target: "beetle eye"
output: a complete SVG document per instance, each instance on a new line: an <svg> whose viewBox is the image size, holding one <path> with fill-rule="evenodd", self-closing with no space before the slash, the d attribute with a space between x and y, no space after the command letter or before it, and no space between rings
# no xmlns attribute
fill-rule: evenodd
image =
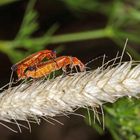
<svg viewBox="0 0 140 140"><path fill-rule="evenodd" d="M53 50L53 54L56 58L56 50Z"/></svg>
<svg viewBox="0 0 140 140"><path fill-rule="evenodd" d="M52 52L56 54L56 50L52 50L54 51Z"/></svg>
<svg viewBox="0 0 140 140"><path fill-rule="evenodd" d="M12 71L16 71L18 67L17 66L16 64L12 66L11 69Z"/></svg>
<svg viewBox="0 0 140 140"><path fill-rule="evenodd" d="M36 67L35 66L31 66L26 69L32 71L36 69Z"/></svg>

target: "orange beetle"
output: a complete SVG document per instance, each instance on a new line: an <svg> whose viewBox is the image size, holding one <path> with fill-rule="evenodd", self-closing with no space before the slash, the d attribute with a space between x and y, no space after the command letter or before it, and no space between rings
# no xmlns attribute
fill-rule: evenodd
<svg viewBox="0 0 140 140"><path fill-rule="evenodd" d="M56 52L51 50L44 50L37 52L31 55L30 55L21 61L15 64L11 67L12 71L17 71L18 79L19 79L25 76L25 72L27 68L31 66L36 65L40 62L45 58L49 59L54 58L52 59L56 58Z"/></svg>
<svg viewBox="0 0 140 140"><path fill-rule="evenodd" d="M41 78L41 77L49 75L52 72L58 70L62 68L63 71L66 67L66 66L70 65L70 68L74 68L72 67L77 66L80 68L80 71L84 71L85 67L85 66L80 60L75 57L67 56L62 56L60 57L53 59L55 60L50 60L46 62L43 62L33 66L29 67L28 68L25 74L25 76L21 77L22 79L31 77L32 78Z"/></svg>

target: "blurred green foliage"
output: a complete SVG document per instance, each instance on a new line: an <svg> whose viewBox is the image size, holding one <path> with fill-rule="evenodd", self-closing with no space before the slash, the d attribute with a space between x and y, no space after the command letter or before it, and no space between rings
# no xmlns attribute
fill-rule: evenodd
<svg viewBox="0 0 140 140"><path fill-rule="evenodd" d="M14 2L18 0L0 0L0 6L1 6Z"/></svg>
<svg viewBox="0 0 140 140"><path fill-rule="evenodd" d="M128 140L139 140L140 136L140 104L139 99L134 98L132 99L124 98L119 100L115 103L109 106L110 105L106 105L105 108L106 113L105 114L105 124L106 128L108 128L115 140L121 140L119 139Z"/></svg>
<svg viewBox="0 0 140 140"><path fill-rule="evenodd" d="M99 108L94 111L95 112L91 111L87 113L85 113L86 115L86 123L93 127L100 135L103 135L106 131L105 132L103 128L105 125L105 129L109 130L114 139L115 140L139 140L140 136L140 104L139 99L133 98L125 98L127 97L120 99L116 102L113 104L106 104L102 106L104 110L104 112L103 114ZM103 121L104 120L106 121Z"/></svg>
<svg viewBox="0 0 140 140"><path fill-rule="evenodd" d="M101 13L107 17L107 22L105 27L101 29L87 31L67 34L57 35L53 35L58 28L58 24L54 23L50 29L42 36L34 38L32 36L33 33L38 30L39 26L37 20L39 15L34 9L34 7L36 0L30 0L25 12L25 14L20 28L14 40L9 41L3 40L0 41L0 51L5 52L14 63L23 58L31 53L35 52L42 49L49 44L52 44L68 42L81 41L91 39L103 38L106 37L114 41L118 46L118 47L123 48L126 38L128 38L130 42L140 45L140 38L139 40L140 32L140 1L136 0L135 1L127 0L111 0L107 2L103 2L98 0L60 0L60 3L64 3L67 8L72 11L73 14L78 14L90 12L93 13ZM105 127L109 130L112 135L114 139L118 140L122 139L131 140L137 140L140 136L139 132L140 130L140 113L139 115L140 109L140 104L138 99L129 100L125 98L120 100L113 104L104 106L105 112ZM88 122L90 119L90 124L101 134L103 134L102 128L91 118L87 117ZM127 50L131 56L135 59L139 59L140 57L138 52L132 48L128 46ZM0 5L7 4L12 2L15 0L1 0ZM27 50L26 53L19 49L24 47Z"/></svg>
<svg viewBox="0 0 140 140"><path fill-rule="evenodd" d="M55 31L57 30L58 26L58 24L54 23L50 29L45 33L43 37L37 38L32 38L33 33L38 30L39 27L37 22L38 14L33 8L35 4L36 0L30 0L25 12L25 16L24 17L20 28L14 40L10 41L5 41L1 40L0 43L0 51L1 51L7 54L13 63L17 62L18 61L32 53L43 49L49 42L50 38ZM26 52L20 50L20 48L23 48L27 50Z"/></svg>
<svg viewBox="0 0 140 140"><path fill-rule="evenodd" d="M58 26L58 25L54 23L50 29L43 36L35 38L32 38L32 34L39 29L37 20L38 18L38 14L34 9L34 7L36 0L30 0L26 10L24 18L18 33L13 41L5 41L1 40L0 43L0 51L2 51L8 55L14 63L23 58L29 54L42 49L49 44L63 43L66 42L80 41L84 40L101 38L105 37L109 38L115 42L119 46L117 47L123 48L124 43L127 37L129 40L129 42L140 44L140 38L139 40L140 31L139 33L140 27L139 25L140 21L140 12L139 10L140 6L140 2L138 1L133 1L133 2L129 0L121 1L123 0L114 0L106 2L101 2L97 0L70 0L60 1L60 3L62 2L74 13L89 12L99 12L105 15L108 19L105 28L96 30L92 30L83 32L74 33L58 35L53 35L53 33L57 30ZM131 56L135 59L139 59L140 57L139 53L133 49L134 48L127 46L127 50ZM22 51L19 51L20 46L23 48L27 49L27 53L23 53Z"/></svg>

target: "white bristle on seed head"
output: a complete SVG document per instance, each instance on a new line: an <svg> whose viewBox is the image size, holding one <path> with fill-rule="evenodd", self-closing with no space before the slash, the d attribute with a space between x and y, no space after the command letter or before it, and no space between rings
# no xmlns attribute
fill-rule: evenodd
<svg viewBox="0 0 140 140"><path fill-rule="evenodd" d="M140 93L140 64L136 64L135 62L130 61L119 64L114 67L109 66L105 69L102 67L92 71L88 71L76 73L69 75L56 77L55 79L47 80L43 80L35 81L27 83L23 83L18 86L14 87L10 87L9 89L3 91L0 95L0 120L9 122L11 120L25 120L23 121L34 120L39 123L38 117L51 117L55 116L59 114L66 114L69 112L73 112L75 108L80 107L86 107L88 106L92 108L98 107L107 102L113 103L119 98L126 96L132 96L137 97L138 93Z"/></svg>

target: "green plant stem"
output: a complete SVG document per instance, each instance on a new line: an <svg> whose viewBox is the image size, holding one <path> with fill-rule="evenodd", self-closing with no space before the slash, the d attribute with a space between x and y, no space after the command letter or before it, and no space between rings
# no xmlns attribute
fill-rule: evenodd
<svg viewBox="0 0 140 140"><path fill-rule="evenodd" d="M43 46L47 44L52 44L65 43L69 42L82 41L86 40L95 39L106 37L107 35L106 29L98 29L100 30L86 31L87 32L73 33L60 35L56 35L47 37L47 36L36 38L32 38L24 40L15 40L16 47L17 46L18 46L22 44L22 46L38 46L42 45Z"/></svg>
<svg viewBox="0 0 140 140"><path fill-rule="evenodd" d="M127 37L130 40L140 43L140 41L138 37L133 35L130 34L132 33L128 33L120 31L119 31L111 27L107 27L107 28L96 30L89 31L85 32L75 33L60 35L55 35L50 37L46 37L46 36L42 38L30 39L26 42L30 44L34 43L34 47L36 45L40 45L40 41L42 44L42 45L49 44L66 43L68 42L81 41L93 39L97 39L107 37L115 41L120 48L123 48L123 43L119 44L118 43L114 38L121 38L125 40ZM140 57L139 53L132 48L128 47L127 48L128 53L130 53L135 60L139 60L140 58Z"/></svg>
<svg viewBox="0 0 140 140"><path fill-rule="evenodd" d="M115 38L113 37L121 38L125 40L127 38L132 41L139 43L140 43L140 40L138 36L134 35L131 33L126 32L117 30L111 27L107 27L107 28L95 30L82 32L77 33L73 33L60 35L56 35L48 37L46 37L46 36L42 38L43 37L32 39L30 39L26 42L30 43L34 43L38 44L38 42L42 42L44 44L48 42L49 42L49 44L65 43L69 42L82 41L86 40L102 38L107 37L111 39Z"/></svg>
<svg viewBox="0 0 140 140"><path fill-rule="evenodd" d="M96 39L106 37L106 30L104 29L98 29L100 30L89 31L77 33L72 33L68 34L60 35L53 36L49 38L49 42L50 44L63 43L69 42L80 41L92 39ZM43 42L44 40L45 42L46 38L43 39L43 41L42 38L38 38L38 39L33 40L36 42L37 42L42 40Z"/></svg>
<svg viewBox="0 0 140 140"><path fill-rule="evenodd" d="M73 33L60 35L56 35L48 37L44 36L45 37L33 38L32 38L24 40L5 41L0 41L0 45L1 44L8 48L7 43L9 44L13 44L10 48L10 49L20 45L25 46L37 46L49 44L67 43L68 42L81 41L93 39L97 39L107 37L113 40L115 39L113 38L119 38L124 39L128 38L130 40L140 43L140 42L139 38L130 33L122 32L124 31L119 31L113 28L109 27L107 27L107 28L95 30L83 32L77 33ZM127 47L128 52L132 55L134 59L138 59L140 58L140 56L133 48ZM3 47L0 47L0 50L3 51ZM119 46L122 46L121 48L123 48L123 46L122 45L119 44ZM8 50L5 47L4 52L5 50ZM6 45L5 45L3 44L7 44ZM136 58L135 57L136 55Z"/></svg>

